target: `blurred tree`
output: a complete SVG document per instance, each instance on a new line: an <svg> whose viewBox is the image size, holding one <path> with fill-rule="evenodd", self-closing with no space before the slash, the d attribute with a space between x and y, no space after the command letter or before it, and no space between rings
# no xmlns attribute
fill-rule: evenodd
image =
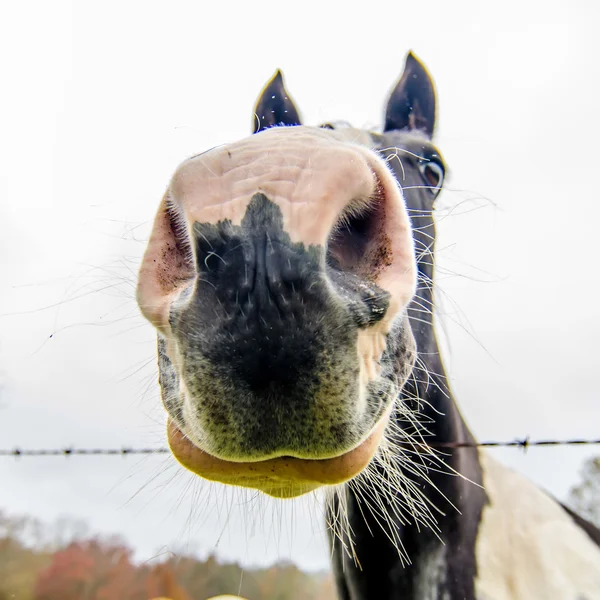
<svg viewBox="0 0 600 600"><path fill-rule="evenodd" d="M0 600L145 600L162 597L171 600L200 600L226 594L238 595L251 600L332 600L336 598L331 575L304 573L291 563L281 563L266 569L246 569L235 563L223 564L213 555L202 561L192 556L172 556L166 561L138 565L133 561L132 550L117 538L82 538L85 527L72 519L62 519L49 527L27 517L10 517L0 512ZM62 540L66 543L57 549Z"/></svg>
<svg viewBox="0 0 600 600"><path fill-rule="evenodd" d="M315 600L337 600L338 598L337 592L334 579L331 573L329 573L325 576L322 576L318 581L316 593Z"/></svg>
<svg viewBox="0 0 600 600"><path fill-rule="evenodd" d="M23 517L11 517L0 511L0 600L8 599L31 600L33 596L34 586L38 573L48 565L51 559L51 555L42 549L35 549L28 546L27 541L31 544L36 542L40 523L35 519Z"/></svg>
<svg viewBox="0 0 600 600"><path fill-rule="evenodd" d="M94 600L112 600L119 598L130 600L147 600L141 575L141 571L132 561L132 551L121 542L114 540L110 543L102 545L98 544L93 547L93 554L95 562L94 574L96 586L95 594L89 597Z"/></svg>
<svg viewBox="0 0 600 600"><path fill-rule="evenodd" d="M165 597L171 600L192 600L192 598L178 582L176 576L176 572L171 564L163 563L154 566L146 579L146 591L147 597Z"/></svg>
<svg viewBox="0 0 600 600"><path fill-rule="evenodd" d="M570 490L567 502L576 512L596 525L600 528L600 456L587 459L584 463L581 473L582 480Z"/></svg>
<svg viewBox="0 0 600 600"><path fill-rule="evenodd" d="M232 593L237 594L244 576L241 567L236 564L222 564L218 562L215 556L211 555L204 561L199 561L192 557L180 557L171 559L166 563L173 566L178 576L178 580L193 599L216 596L221 594Z"/></svg>
<svg viewBox="0 0 600 600"><path fill-rule="evenodd" d="M52 563L39 575L35 589L35 600L83 600L89 598L88 593L93 574L94 561L91 555L87 552L83 543L73 542L66 549L55 552L52 558Z"/></svg>
<svg viewBox="0 0 600 600"><path fill-rule="evenodd" d="M136 568L131 561L131 550L122 544L112 540L105 542L95 539L73 542L65 548L54 553L51 564L39 575L35 589L34 600L112 600L116 598L126 598L130 600L147 600Z"/></svg>

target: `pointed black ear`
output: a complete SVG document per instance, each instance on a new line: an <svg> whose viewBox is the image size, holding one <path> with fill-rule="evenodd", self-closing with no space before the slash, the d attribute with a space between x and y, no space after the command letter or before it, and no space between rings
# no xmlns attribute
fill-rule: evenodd
<svg viewBox="0 0 600 600"><path fill-rule="evenodd" d="M415 56L410 52L407 57L404 72L391 94L387 104L384 131L408 129L413 130L417 129L425 132L431 138L435 127L436 99L434 84L427 70Z"/></svg>
<svg viewBox="0 0 600 600"><path fill-rule="evenodd" d="M255 109L253 128L253 134L263 130L276 125L301 125L299 113L284 86L282 72L278 70L272 78L266 85L259 97Z"/></svg>

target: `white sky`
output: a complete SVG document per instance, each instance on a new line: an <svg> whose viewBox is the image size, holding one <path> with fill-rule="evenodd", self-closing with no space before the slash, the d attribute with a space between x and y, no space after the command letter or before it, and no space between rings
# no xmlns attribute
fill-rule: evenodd
<svg viewBox="0 0 600 600"><path fill-rule="evenodd" d="M440 205L439 276L451 354L447 362L461 409L479 439L599 437L600 312L598 258L598 105L600 40L596 33L600 7L596 1L411 2L305 2L298 4L235 2L53 2L3 3L0 13L1 94L0 99L0 382L0 447L163 445L164 420L155 379L153 332L137 314L133 294L137 265L160 197L176 165L188 156L249 134L255 97L276 68L281 68L308 125L341 118L359 126L379 124L388 91L400 74L406 52L411 48L425 61L437 83L439 98L438 143L453 173ZM170 458L0 459L0 508L52 519L63 513L88 520L92 530L122 534L144 557L185 548L254 564L290 557L308 569L325 567L328 560L317 509L308 501L282 505L216 490L181 471ZM599 448L557 448L528 451L496 450L494 454L563 499L583 459Z"/></svg>

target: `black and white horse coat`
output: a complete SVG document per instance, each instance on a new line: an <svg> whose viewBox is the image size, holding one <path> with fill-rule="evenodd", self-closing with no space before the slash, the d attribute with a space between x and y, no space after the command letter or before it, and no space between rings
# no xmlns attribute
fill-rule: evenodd
<svg viewBox="0 0 600 600"><path fill-rule="evenodd" d="M378 461L378 453L395 434L402 443L412 436L427 443L476 442L459 412L446 379L433 324L434 201L443 183L444 162L432 142L436 114L434 86L424 67L409 53L404 73L390 96L382 134L325 124L321 129L304 127L278 73L267 85L256 106L254 138L197 156L181 166L163 200L140 275L138 299L143 312L158 330L161 390L170 419L170 444L177 459L188 468L209 479L256 488L278 497L294 496L324 485L333 487L328 506L334 571L341 600L431 599L454 600L600 599L600 532L525 479L476 447L461 447L419 457L420 441L401 456L402 448ZM348 198L341 226L323 225L341 187ZM408 214L411 241L389 229L389 221L403 228ZM436 531L431 517L417 518L428 506L439 507ZM414 255L416 288L412 286L406 248ZM362 468L370 474L359 487L341 482L360 479ZM314 200L314 214L300 211ZM354 199L364 197L366 204L353 206ZM413 470L407 460L422 465ZM330 164L328 174L317 170Z"/></svg>

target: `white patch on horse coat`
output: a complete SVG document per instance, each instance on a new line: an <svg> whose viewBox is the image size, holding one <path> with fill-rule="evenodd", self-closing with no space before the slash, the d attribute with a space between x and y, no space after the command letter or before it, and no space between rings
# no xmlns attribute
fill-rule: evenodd
<svg viewBox="0 0 600 600"><path fill-rule="evenodd" d="M438 593L445 582L446 577L446 573L445 569L447 557L447 548L441 544L434 550L424 556L422 562L418 565L407 567L412 568L418 571L415 575L415 583L416 597L423 600L447 600L446 594L440 599Z"/></svg>
<svg viewBox="0 0 600 600"><path fill-rule="evenodd" d="M484 486L490 502L484 507L476 549L478 576L476 583L477 598L499 600L600 600L600 550L557 502L524 477L502 465L484 452L480 452Z"/></svg>

